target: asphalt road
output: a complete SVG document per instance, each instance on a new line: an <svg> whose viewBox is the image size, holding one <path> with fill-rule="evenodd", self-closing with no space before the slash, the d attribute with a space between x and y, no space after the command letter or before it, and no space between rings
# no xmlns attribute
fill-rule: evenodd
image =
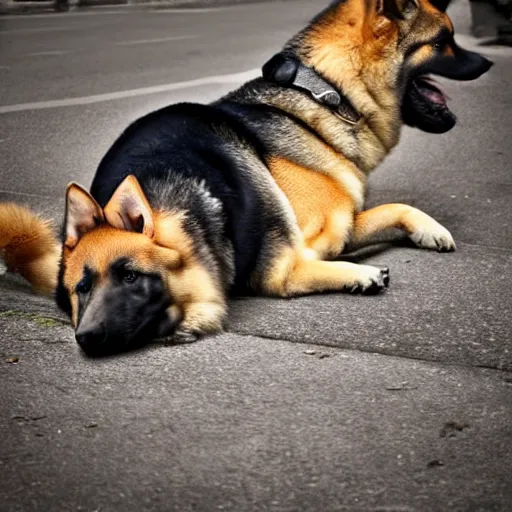
<svg viewBox="0 0 512 512"><path fill-rule="evenodd" d="M459 249L454 254L438 254L402 246L366 253L365 261L391 267L391 289L376 297L329 295L286 300L243 298L232 301L229 332L188 346L166 347L154 345L143 351L100 361L85 359L76 348L71 331L51 302L31 294L21 281L0 275L0 511L78 510L167 511L399 511L420 510L503 511L512 509L512 145L510 127L512 111L512 49L479 43L469 36L469 7L461 0L451 10L461 45L480 51L496 62L491 71L477 82L444 84L460 122L453 131L440 137L406 129L400 145L372 178L369 205L404 201L427 211L452 231ZM323 6L323 2L300 0L198 10L101 9L79 13L0 17L0 199L23 202L61 221L65 185L72 179L88 186L101 157L126 125L140 115L174 101L210 101L256 73L269 56Z"/></svg>

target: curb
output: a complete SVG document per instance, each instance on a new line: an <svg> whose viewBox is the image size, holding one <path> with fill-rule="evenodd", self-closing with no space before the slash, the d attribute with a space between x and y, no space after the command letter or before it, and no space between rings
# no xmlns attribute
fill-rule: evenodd
<svg viewBox="0 0 512 512"><path fill-rule="evenodd" d="M136 8L164 8L181 7L196 8L226 5L236 5L274 1L280 0L53 0L31 1L0 0L0 15L33 14L41 13L79 11L97 7L97 8L120 7L127 8L131 7Z"/></svg>

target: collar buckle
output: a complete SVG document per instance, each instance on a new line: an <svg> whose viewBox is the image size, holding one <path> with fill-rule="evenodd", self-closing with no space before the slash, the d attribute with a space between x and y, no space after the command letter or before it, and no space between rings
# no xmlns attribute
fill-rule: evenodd
<svg viewBox="0 0 512 512"><path fill-rule="evenodd" d="M358 124L362 116L353 106L346 96L337 90L322 77L312 68L305 66L295 57L279 53L274 56L264 65L262 70L264 79L285 87L295 88L309 92L313 99L318 103L330 109L332 113L342 120L353 126Z"/></svg>

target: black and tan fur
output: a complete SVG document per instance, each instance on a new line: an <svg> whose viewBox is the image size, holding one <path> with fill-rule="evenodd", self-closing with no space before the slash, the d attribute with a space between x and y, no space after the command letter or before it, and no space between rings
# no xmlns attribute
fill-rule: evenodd
<svg viewBox="0 0 512 512"><path fill-rule="evenodd" d="M89 193L75 184L68 186L61 261L43 223L31 233L46 238L48 251L36 277L32 271L24 274L44 291L52 288L59 273L56 295L59 306L70 314L79 344L89 353L106 348L113 349L145 339L170 336L191 341L200 334L221 331L227 315L226 298L229 292L251 289L262 295L285 297L328 291L377 292L388 285L388 270L334 260L348 245L365 245L385 229L400 228L420 247L448 252L456 247L449 232L425 213L407 205L391 204L364 211L368 175L397 144L403 122L427 131L444 132L456 123L437 88L419 76L429 72L463 80L476 78L490 68L489 60L458 47L453 40L453 26L439 0L347 0L334 2L286 45L281 53L312 69L344 96L361 116L357 123L348 123L302 90L283 86L259 77L211 105L179 104L154 112L132 124L113 145L100 164ZM14 220L15 206L0 208L0 241L13 268L29 268L14 261L25 239L23 224ZM6 226L14 224L18 231L5 239Z"/></svg>

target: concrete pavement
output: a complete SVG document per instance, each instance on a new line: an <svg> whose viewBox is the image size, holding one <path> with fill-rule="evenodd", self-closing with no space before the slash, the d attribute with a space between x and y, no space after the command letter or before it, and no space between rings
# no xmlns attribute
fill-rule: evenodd
<svg viewBox="0 0 512 512"><path fill-rule="evenodd" d="M165 347L155 344L139 352L102 360L88 360L79 353L65 320L50 301L32 294L17 278L0 276L0 510L203 511L404 511L507 511L512 507L512 277L512 197L510 128L512 71L512 49L487 45L479 47L469 35L469 6L461 1L451 9L461 44L487 54L496 65L478 82L445 84L460 122L451 133L439 137L406 129L400 146L371 179L370 205L399 200L420 207L441 221L453 233L459 248L454 254L436 254L401 245L358 255L366 261L391 266L392 280L388 292L376 297L355 297L337 294L289 300L241 298L232 301L229 333L186 346ZM155 12L106 11L104 15L73 14L0 19L0 200L20 200L60 220L64 187L72 179L88 185L100 158L129 121L150 110L174 101L210 101L234 86L240 71L252 73L323 4L303 1L241 6L201 12Z"/></svg>

